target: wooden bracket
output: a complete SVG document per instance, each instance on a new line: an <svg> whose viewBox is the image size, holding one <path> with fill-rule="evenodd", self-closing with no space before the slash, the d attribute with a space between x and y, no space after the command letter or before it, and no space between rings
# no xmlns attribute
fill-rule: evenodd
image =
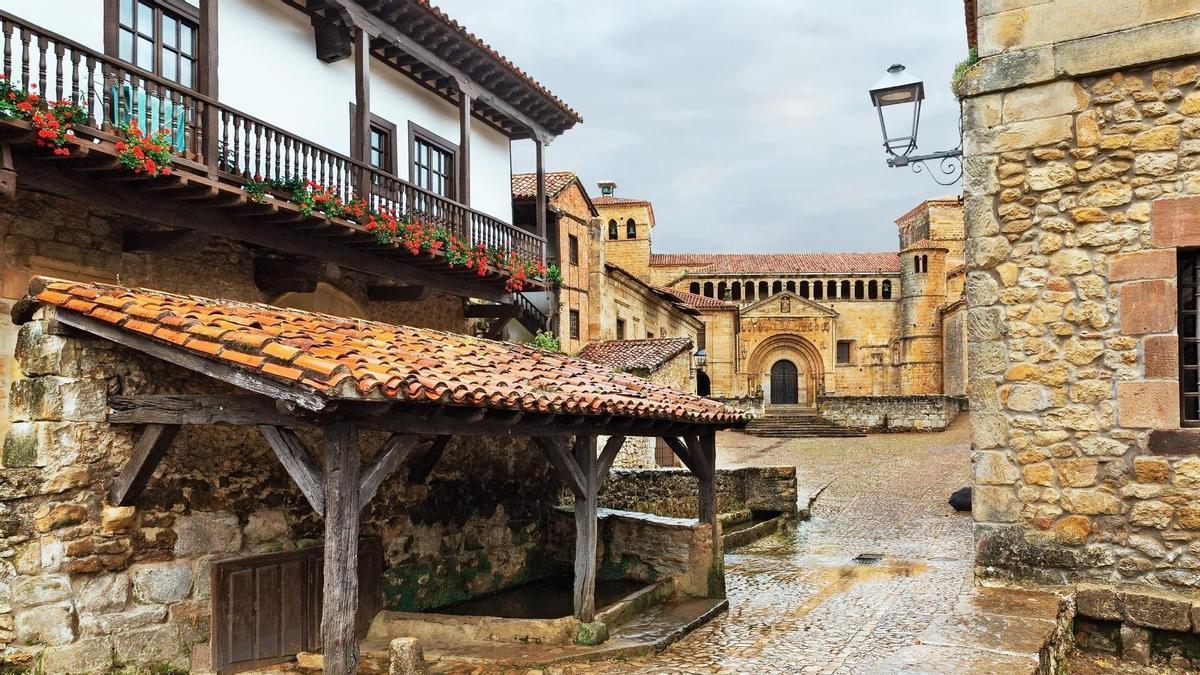
<svg viewBox="0 0 1200 675"><path fill-rule="evenodd" d="M4 144L0 146L0 198L5 200L12 199L15 195L17 183L11 145Z"/></svg>
<svg viewBox="0 0 1200 675"><path fill-rule="evenodd" d="M598 460L596 470L597 483L601 483L606 479L618 453L626 440L624 436L611 436L606 442Z"/></svg>
<svg viewBox="0 0 1200 675"><path fill-rule="evenodd" d="M417 444L417 437L410 435L393 433L383 444L378 451L375 460L369 468L362 472L359 483L359 505L360 509L364 508L375 495L383 481L393 473L410 457Z"/></svg>
<svg viewBox="0 0 1200 675"><path fill-rule="evenodd" d="M452 437L448 435L438 436L428 448L409 463L408 482L415 484L424 484L440 459L448 443Z"/></svg>
<svg viewBox="0 0 1200 675"><path fill-rule="evenodd" d="M587 479L567 447L566 440L561 437L546 437L536 438L551 465L565 485L575 494L576 498L584 498Z"/></svg>
<svg viewBox="0 0 1200 675"><path fill-rule="evenodd" d="M142 492L179 430L179 425L163 424L149 424L136 443L130 458L109 491L109 504L116 506L127 506L133 503Z"/></svg>
<svg viewBox="0 0 1200 675"><path fill-rule="evenodd" d="M259 429L274 451L288 473L317 514L323 516L325 511L325 501L322 486L322 477L304 443L291 429L267 425L258 425Z"/></svg>

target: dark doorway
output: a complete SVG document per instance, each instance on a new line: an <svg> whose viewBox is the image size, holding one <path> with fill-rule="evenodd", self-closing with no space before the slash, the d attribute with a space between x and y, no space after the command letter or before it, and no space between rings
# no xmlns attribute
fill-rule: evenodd
<svg viewBox="0 0 1200 675"><path fill-rule="evenodd" d="M709 396L711 393L711 385L710 380L706 373L702 371L697 371L696 375L697 381L697 394L701 396Z"/></svg>
<svg viewBox="0 0 1200 675"><path fill-rule="evenodd" d="M775 405L794 405L798 403L798 372L795 364L787 360L779 360L771 367L771 389L770 404Z"/></svg>

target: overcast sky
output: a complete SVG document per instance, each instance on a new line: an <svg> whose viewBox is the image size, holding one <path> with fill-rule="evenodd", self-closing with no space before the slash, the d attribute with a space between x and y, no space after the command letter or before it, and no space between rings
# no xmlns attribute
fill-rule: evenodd
<svg viewBox="0 0 1200 675"><path fill-rule="evenodd" d="M966 55L962 0L657 0L435 0L439 6L570 104L585 120L547 147L547 169L577 171L594 197L598 179L616 180L619 195L651 199L655 210L654 248L658 252L895 251L898 241L893 220L924 198L959 192L959 186L939 187L928 176L885 167L878 122L866 92L893 62L901 62L926 82L919 153L957 146L957 105L947 85L955 64ZM514 171L531 170L533 150L529 142L514 144Z"/></svg>

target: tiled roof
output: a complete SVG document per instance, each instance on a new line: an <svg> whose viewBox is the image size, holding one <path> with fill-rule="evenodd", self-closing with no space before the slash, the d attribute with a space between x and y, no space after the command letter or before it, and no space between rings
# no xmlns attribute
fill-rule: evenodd
<svg viewBox="0 0 1200 675"><path fill-rule="evenodd" d="M949 249L941 244L928 239L922 239L912 243L900 251L905 252L913 250L939 250L948 251Z"/></svg>
<svg viewBox="0 0 1200 675"><path fill-rule="evenodd" d="M577 123L582 123L582 117L563 101L524 71L498 52L490 45L477 36L457 21L448 16L445 12L427 0L415 0L418 4L427 8L430 14L478 48L500 63L508 71L549 99L559 108Z"/></svg>
<svg viewBox="0 0 1200 675"><path fill-rule="evenodd" d="M635 198L621 197L610 195L601 195L593 199L594 203L599 206L610 205L636 205L643 204L648 205L651 203L647 200Z"/></svg>
<svg viewBox="0 0 1200 675"><path fill-rule="evenodd" d="M692 293L675 288L665 287L655 287L660 291L669 294L680 302L688 306L698 308L721 308L732 309L737 307L736 304L722 300Z"/></svg>
<svg viewBox="0 0 1200 675"><path fill-rule="evenodd" d="M620 370L629 371L637 370L654 371L661 367L678 355L692 349L692 341L687 338L654 338L650 339L604 341L588 343L578 355L582 358Z"/></svg>
<svg viewBox="0 0 1200 675"><path fill-rule="evenodd" d="M518 173L511 176L512 198L523 199L531 199L536 198L537 186L537 173ZM565 171L561 172L549 172L545 173L547 199L551 199L558 195L561 191L573 183L578 178L574 172Z"/></svg>
<svg viewBox="0 0 1200 675"><path fill-rule="evenodd" d="M965 22L967 43L969 48L975 48L977 45L977 0L964 0L964 16Z"/></svg>
<svg viewBox="0 0 1200 675"><path fill-rule="evenodd" d="M931 205L959 205L959 196L949 195L946 196L928 199L921 202L897 218L894 222L900 224L923 210L927 209Z"/></svg>
<svg viewBox="0 0 1200 675"><path fill-rule="evenodd" d="M734 426L745 420L741 412L712 401L610 370L595 363L528 347L445 332L330 316L254 303L211 299L96 283L38 278L31 281L30 294L43 304L78 313L185 353L227 365L329 399L394 400L545 413L621 416Z"/></svg>
<svg viewBox="0 0 1200 675"><path fill-rule="evenodd" d="M693 271L711 274L732 274L791 273L795 274L816 273L848 274L853 273L897 273L901 269L897 253L869 253L807 253L785 254L651 254L650 266L681 266L689 268Z"/></svg>

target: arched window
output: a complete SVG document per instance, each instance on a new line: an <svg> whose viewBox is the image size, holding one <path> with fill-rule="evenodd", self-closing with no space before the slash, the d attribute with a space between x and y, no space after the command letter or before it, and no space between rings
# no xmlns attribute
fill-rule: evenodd
<svg viewBox="0 0 1200 675"><path fill-rule="evenodd" d="M920 255L913 255L913 269L914 273L921 273L920 260Z"/></svg>
<svg viewBox="0 0 1200 675"><path fill-rule="evenodd" d="M921 255L921 273L928 273L928 255Z"/></svg>
<svg viewBox="0 0 1200 675"><path fill-rule="evenodd" d="M781 281L777 280L772 283L772 294L777 294L783 292L783 285Z"/></svg>
<svg viewBox="0 0 1200 675"><path fill-rule="evenodd" d="M824 299L824 283L819 280L813 282L813 286L812 289L813 293L812 295L813 299Z"/></svg>
<svg viewBox="0 0 1200 675"><path fill-rule="evenodd" d="M790 280L786 282L785 287L788 292L795 293L796 291L796 285L794 280Z"/></svg>
<svg viewBox="0 0 1200 675"><path fill-rule="evenodd" d="M876 280L871 280L868 285L868 298L873 300L878 298L878 286Z"/></svg>
<svg viewBox="0 0 1200 675"><path fill-rule="evenodd" d="M859 300L864 299L864 282L861 280L857 280L855 283L855 293L854 297Z"/></svg>
<svg viewBox="0 0 1200 675"><path fill-rule="evenodd" d="M637 230L635 222L631 217L626 223L626 239L635 239L637 236Z"/></svg>
<svg viewBox="0 0 1200 675"><path fill-rule="evenodd" d="M744 296L746 300L751 301L756 299L755 288L754 282L748 281L744 285Z"/></svg>
<svg viewBox="0 0 1200 675"><path fill-rule="evenodd" d="M701 293L701 286L699 282L692 282L689 286L689 292L698 295Z"/></svg>
<svg viewBox="0 0 1200 675"><path fill-rule="evenodd" d="M770 294L769 285L767 281L764 280L759 282L758 289L758 295L759 299L764 299Z"/></svg>
<svg viewBox="0 0 1200 675"><path fill-rule="evenodd" d="M799 295L806 299L810 297L810 289L809 282L806 280L800 282L799 287Z"/></svg>
<svg viewBox="0 0 1200 675"><path fill-rule="evenodd" d="M726 299L727 295L727 283L723 281L718 283L717 288L717 297L722 300Z"/></svg>
<svg viewBox="0 0 1200 675"><path fill-rule="evenodd" d="M849 280L842 280L840 286L839 298L848 299L851 297L851 286Z"/></svg>
<svg viewBox="0 0 1200 675"><path fill-rule="evenodd" d="M883 280L882 283L882 299L890 299L892 293L890 280Z"/></svg>
<svg viewBox="0 0 1200 675"><path fill-rule="evenodd" d="M714 296L714 287L712 281L704 283L704 296L711 298L715 297Z"/></svg>
<svg viewBox="0 0 1200 675"><path fill-rule="evenodd" d="M615 219L609 221L608 226L608 237L610 240L614 240L618 239L618 225Z"/></svg>
<svg viewBox="0 0 1200 675"><path fill-rule="evenodd" d="M736 281L731 284L731 299L739 302L742 298L742 285Z"/></svg>

